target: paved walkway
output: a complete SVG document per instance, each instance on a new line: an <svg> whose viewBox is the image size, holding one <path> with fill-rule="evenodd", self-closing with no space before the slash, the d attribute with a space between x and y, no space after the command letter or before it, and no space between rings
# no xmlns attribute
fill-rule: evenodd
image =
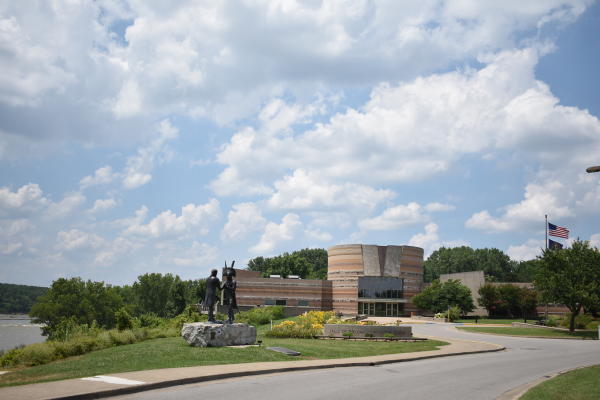
<svg viewBox="0 0 600 400"><path fill-rule="evenodd" d="M250 363L163 369L112 374L108 376L92 377L10 387L0 389L0 398L15 400L72 399L82 399L106 397L184 384L223 379L235 377L293 371L340 367L367 366L464 354L490 352L503 350L504 346L478 341L429 337L451 343L438 350L399 354L392 354L357 358Z"/></svg>

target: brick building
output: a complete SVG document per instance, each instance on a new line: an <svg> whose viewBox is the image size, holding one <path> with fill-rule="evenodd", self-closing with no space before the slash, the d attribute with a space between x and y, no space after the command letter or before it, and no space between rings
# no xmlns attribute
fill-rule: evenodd
<svg viewBox="0 0 600 400"><path fill-rule="evenodd" d="M328 249L328 280L293 279L276 277L266 278L261 277L259 272L241 270L237 270L237 302L241 309L265 305L284 305L288 314L297 314L310 310L332 310L347 315L362 314L384 316L398 316L407 315L418 310L410 302L410 298L422 290L423 282L423 249L410 246L384 246L354 244L334 246Z"/></svg>

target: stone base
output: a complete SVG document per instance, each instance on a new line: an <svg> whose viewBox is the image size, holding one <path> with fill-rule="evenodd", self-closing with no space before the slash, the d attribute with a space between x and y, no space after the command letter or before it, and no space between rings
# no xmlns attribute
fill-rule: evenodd
<svg viewBox="0 0 600 400"><path fill-rule="evenodd" d="M243 323L234 323L232 324L218 323L198 322L196 323L187 323L183 325L181 335L190 345L198 347L216 347L254 344L256 340L256 327Z"/></svg>

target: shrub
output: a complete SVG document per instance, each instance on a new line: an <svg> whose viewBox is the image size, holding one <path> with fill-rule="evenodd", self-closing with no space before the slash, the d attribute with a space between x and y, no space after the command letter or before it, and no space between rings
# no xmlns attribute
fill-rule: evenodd
<svg viewBox="0 0 600 400"><path fill-rule="evenodd" d="M388 333L384 333L383 336L385 338L394 338L394 334L387 332Z"/></svg>
<svg viewBox="0 0 600 400"><path fill-rule="evenodd" d="M580 314L575 317L575 329L586 329L589 324L593 321L593 319L590 315ZM560 320L560 325L568 328L570 323L570 314L569 314L564 317L564 318Z"/></svg>
<svg viewBox="0 0 600 400"><path fill-rule="evenodd" d="M158 327L165 321L156 314L151 312L149 313L141 314L138 318L141 327Z"/></svg>
<svg viewBox="0 0 600 400"><path fill-rule="evenodd" d="M240 322L244 322L254 326L263 325L268 323L273 320L276 320L284 318L284 311L283 306L267 306L265 307L258 307L251 309L247 311L241 312L236 316L236 320Z"/></svg>
<svg viewBox="0 0 600 400"><path fill-rule="evenodd" d="M115 317L117 329L121 331L127 329L132 329L134 325L134 321L132 317L124 307L121 307L120 309L115 312Z"/></svg>
<svg viewBox="0 0 600 400"><path fill-rule="evenodd" d="M461 317L461 309L457 306L452 306L446 313L446 319L447 317L449 322L453 322Z"/></svg>
<svg viewBox="0 0 600 400"><path fill-rule="evenodd" d="M364 337L365 336L367 338L373 338L374 335L371 333L365 333Z"/></svg>
<svg viewBox="0 0 600 400"><path fill-rule="evenodd" d="M297 318L297 321L286 320L274 326L272 330L266 332L265 335L271 337L307 338L312 338L322 333L323 325L333 317L333 312L317 311L310 311L303 314Z"/></svg>
<svg viewBox="0 0 600 400"><path fill-rule="evenodd" d="M346 338L350 338L354 335L353 332L349 331L345 332L343 332L342 335L343 336Z"/></svg>

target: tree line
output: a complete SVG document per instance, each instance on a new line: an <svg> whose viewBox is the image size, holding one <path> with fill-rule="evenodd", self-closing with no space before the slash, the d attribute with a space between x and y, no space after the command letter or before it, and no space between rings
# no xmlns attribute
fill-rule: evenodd
<svg viewBox="0 0 600 400"><path fill-rule="evenodd" d="M47 287L43 287L23 285L3 283L0 283L0 313L7 314L27 314L38 297L44 294L48 289Z"/></svg>
<svg viewBox="0 0 600 400"><path fill-rule="evenodd" d="M296 275L303 279L326 279L327 275L328 255L326 250L321 248L316 248L312 249L306 248L304 249L295 251L290 254L286 252L280 255L273 257L264 257L260 256L252 259L248 262L247 270L260 272L263 277L268 277L271 275L279 275L285 278L291 275Z"/></svg>
<svg viewBox="0 0 600 400"><path fill-rule="evenodd" d="M424 263L424 282L432 282L439 278L441 274L464 272L478 271L482 270L488 280L498 282L532 282L534 278L536 267L538 260L521 261L521 263L512 259L502 251L496 248L491 248L475 249L465 246L450 248L442 247L432 253Z"/></svg>
<svg viewBox="0 0 600 400"><path fill-rule="evenodd" d="M154 316L164 318L171 318L183 312L187 305L198 303L205 293L205 280L181 280L179 276L170 274L148 273L139 276L134 285L116 286L108 285L103 282L85 281L80 278L60 278L54 281L49 289L39 297L29 312L36 322L45 324L44 333L49 335L61 324L68 320L78 325L95 325L108 329L115 327L118 315L145 316Z"/></svg>

